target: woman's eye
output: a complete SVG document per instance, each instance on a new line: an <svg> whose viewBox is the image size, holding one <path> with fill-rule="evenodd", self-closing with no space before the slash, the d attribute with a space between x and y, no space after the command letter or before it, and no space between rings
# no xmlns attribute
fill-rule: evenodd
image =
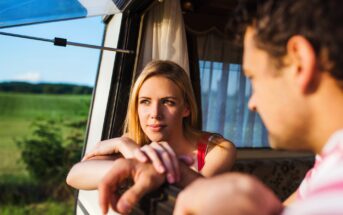
<svg viewBox="0 0 343 215"><path fill-rule="evenodd" d="M166 105L173 106L176 104L174 101L170 100L163 100L162 103Z"/></svg>
<svg viewBox="0 0 343 215"><path fill-rule="evenodd" d="M141 100L140 99L139 104L147 105L150 104L150 101L148 100Z"/></svg>

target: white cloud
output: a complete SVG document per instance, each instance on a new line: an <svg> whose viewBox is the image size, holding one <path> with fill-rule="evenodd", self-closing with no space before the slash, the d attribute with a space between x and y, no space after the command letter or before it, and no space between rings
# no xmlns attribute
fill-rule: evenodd
<svg viewBox="0 0 343 215"><path fill-rule="evenodd" d="M41 81L41 74L38 72L27 72L25 73L16 75L13 79L17 81L22 81L37 82Z"/></svg>

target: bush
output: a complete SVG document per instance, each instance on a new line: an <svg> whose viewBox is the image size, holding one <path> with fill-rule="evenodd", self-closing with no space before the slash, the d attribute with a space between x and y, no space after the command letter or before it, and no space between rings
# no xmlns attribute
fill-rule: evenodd
<svg viewBox="0 0 343 215"><path fill-rule="evenodd" d="M62 134L61 123L57 123L55 120L41 121L34 123L32 136L16 142L22 150L22 158L26 166L29 173L38 184L46 193L44 194L55 199L62 200L70 197L72 193L71 188L66 185L65 180L67 174L72 165L80 160L84 133L85 121L71 123L63 125L70 127L68 134L64 140Z"/></svg>

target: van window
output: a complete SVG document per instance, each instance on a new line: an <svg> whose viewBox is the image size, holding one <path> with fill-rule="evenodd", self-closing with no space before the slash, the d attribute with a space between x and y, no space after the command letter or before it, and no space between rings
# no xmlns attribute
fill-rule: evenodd
<svg viewBox="0 0 343 215"><path fill-rule="evenodd" d="M246 79L242 71L242 46L233 42L226 30L226 21L222 22L228 18L224 15L221 16L201 13L201 17L199 14L185 14L185 23L188 36L192 41L192 51L196 53L193 60L198 62L199 71L202 117L202 129L207 131L219 133L234 143L239 148L261 148L268 147L267 136L266 130L258 114L248 110L248 103L251 93L251 86L248 79ZM203 26L198 24L203 22Z"/></svg>
<svg viewBox="0 0 343 215"><path fill-rule="evenodd" d="M258 114L248 110L247 106L249 98L251 94L251 86L249 81L244 76L241 68L241 64L233 63L206 61L199 60L201 86L202 116L202 125L204 130L219 133L221 134L235 143L236 147L267 147L267 139L266 130Z"/></svg>
<svg viewBox="0 0 343 215"><path fill-rule="evenodd" d="M0 154L2 161L0 165L0 184L1 190L0 205L0 214L73 214L74 209L73 204L74 194L65 182L66 175L73 164L79 161L86 133L87 119L89 114L94 84L97 76L97 70L100 54L99 50L71 46L63 47L57 47L45 42L5 36L0 36L1 55L0 60L1 69L0 78ZM56 37L62 37L74 42L101 45L104 27L101 17L82 19L15 27L2 30L3 32L50 39Z"/></svg>

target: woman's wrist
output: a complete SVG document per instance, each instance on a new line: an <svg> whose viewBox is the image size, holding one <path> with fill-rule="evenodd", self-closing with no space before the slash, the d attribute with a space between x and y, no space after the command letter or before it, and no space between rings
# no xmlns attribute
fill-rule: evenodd
<svg viewBox="0 0 343 215"><path fill-rule="evenodd" d="M113 146L115 153L121 153L123 146L123 141L119 140L122 138L120 137L116 137L118 138L114 138L113 145Z"/></svg>
<svg viewBox="0 0 343 215"><path fill-rule="evenodd" d="M133 158L134 156L134 151L137 149L139 149L138 145L133 142L133 140L127 137L120 137L115 141L117 142L116 146L118 150L118 152L122 154L125 158Z"/></svg>

